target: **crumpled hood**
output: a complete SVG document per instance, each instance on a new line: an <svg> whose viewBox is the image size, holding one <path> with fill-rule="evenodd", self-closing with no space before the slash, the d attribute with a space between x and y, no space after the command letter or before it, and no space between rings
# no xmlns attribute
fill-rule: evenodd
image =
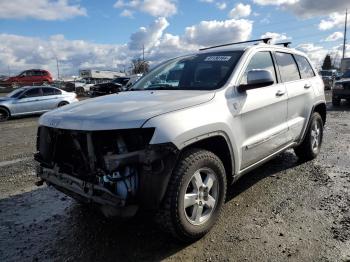
<svg viewBox="0 0 350 262"><path fill-rule="evenodd" d="M139 128L150 118L173 111L193 106L210 101L216 93L212 91L188 91L180 90L174 91L162 90L160 91L134 91L124 92L87 100L62 107L44 114L39 121L40 125L64 129L93 131L91 130L107 130L116 129Z"/></svg>

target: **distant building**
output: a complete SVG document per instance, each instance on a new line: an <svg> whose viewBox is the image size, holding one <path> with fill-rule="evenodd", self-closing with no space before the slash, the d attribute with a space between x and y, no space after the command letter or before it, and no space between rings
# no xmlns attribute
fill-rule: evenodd
<svg viewBox="0 0 350 262"><path fill-rule="evenodd" d="M350 58L344 58L341 60L340 71L344 73L345 72L349 70L350 70Z"/></svg>
<svg viewBox="0 0 350 262"><path fill-rule="evenodd" d="M114 78L125 76L125 73L118 72L114 71L100 70L89 69L85 69L83 70L79 70L79 76L84 79L106 79L104 80L111 79L116 79Z"/></svg>

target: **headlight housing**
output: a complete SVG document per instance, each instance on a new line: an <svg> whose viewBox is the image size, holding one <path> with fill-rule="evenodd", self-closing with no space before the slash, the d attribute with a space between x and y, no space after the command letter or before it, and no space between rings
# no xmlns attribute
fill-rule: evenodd
<svg viewBox="0 0 350 262"><path fill-rule="evenodd" d="M333 87L333 89L338 89L336 90L343 89L343 85L340 83L335 83Z"/></svg>

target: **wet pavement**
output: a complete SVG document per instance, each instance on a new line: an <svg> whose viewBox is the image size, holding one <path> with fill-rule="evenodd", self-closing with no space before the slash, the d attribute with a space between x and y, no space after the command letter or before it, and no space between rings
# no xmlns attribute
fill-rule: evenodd
<svg viewBox="0 0 350 262"><path fill-rule="evenodd" d="M222 216L210 233L202 239L190 245L181 244L157 229L151 218L151 214L142 214L130 220L106 219L100 214L80 205L73 200L52 188L35 186L35 167L31 156L35 150L35 140L38 117L30 117L11 120L0 125L0 261L7 261L153 261L158 260L181 261L350 261L350 105L343 104L339 109L328 105L328 117L321 154L315 161L300 163L291 149L245 176L231 188Z"/></svg>

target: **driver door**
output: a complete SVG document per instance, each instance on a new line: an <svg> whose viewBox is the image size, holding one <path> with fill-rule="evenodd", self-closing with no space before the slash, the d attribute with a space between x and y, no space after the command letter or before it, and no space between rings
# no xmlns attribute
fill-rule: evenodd
<svg viewBox="0 0 350 262"><path fill-rule="evenodd" d="M247 84L247 72L254 69L260 69L269 70L272 74L274 78L274 84L269 86L252 89L240 94L241 109L240 112L240 127L243 139L241 147L242 159L242 164L241 169L249 166L277 151L290 141L288 133L287 116L287 101L288 97L285 85L279 81L276 71L276 67L272 55L269 51L262 51L254 54L246 68L240 81L240 84Z"/></svg>
<svg viewBox="0 0 350 262"><path fill-rule="evenodd" d="M41 88L31 88L25 92L19 97L15 103L14 102L16 114L22 114L35 112L39 112L43 110L42 107L42 99L41 101L42 96L42 92Z"/></svg>

